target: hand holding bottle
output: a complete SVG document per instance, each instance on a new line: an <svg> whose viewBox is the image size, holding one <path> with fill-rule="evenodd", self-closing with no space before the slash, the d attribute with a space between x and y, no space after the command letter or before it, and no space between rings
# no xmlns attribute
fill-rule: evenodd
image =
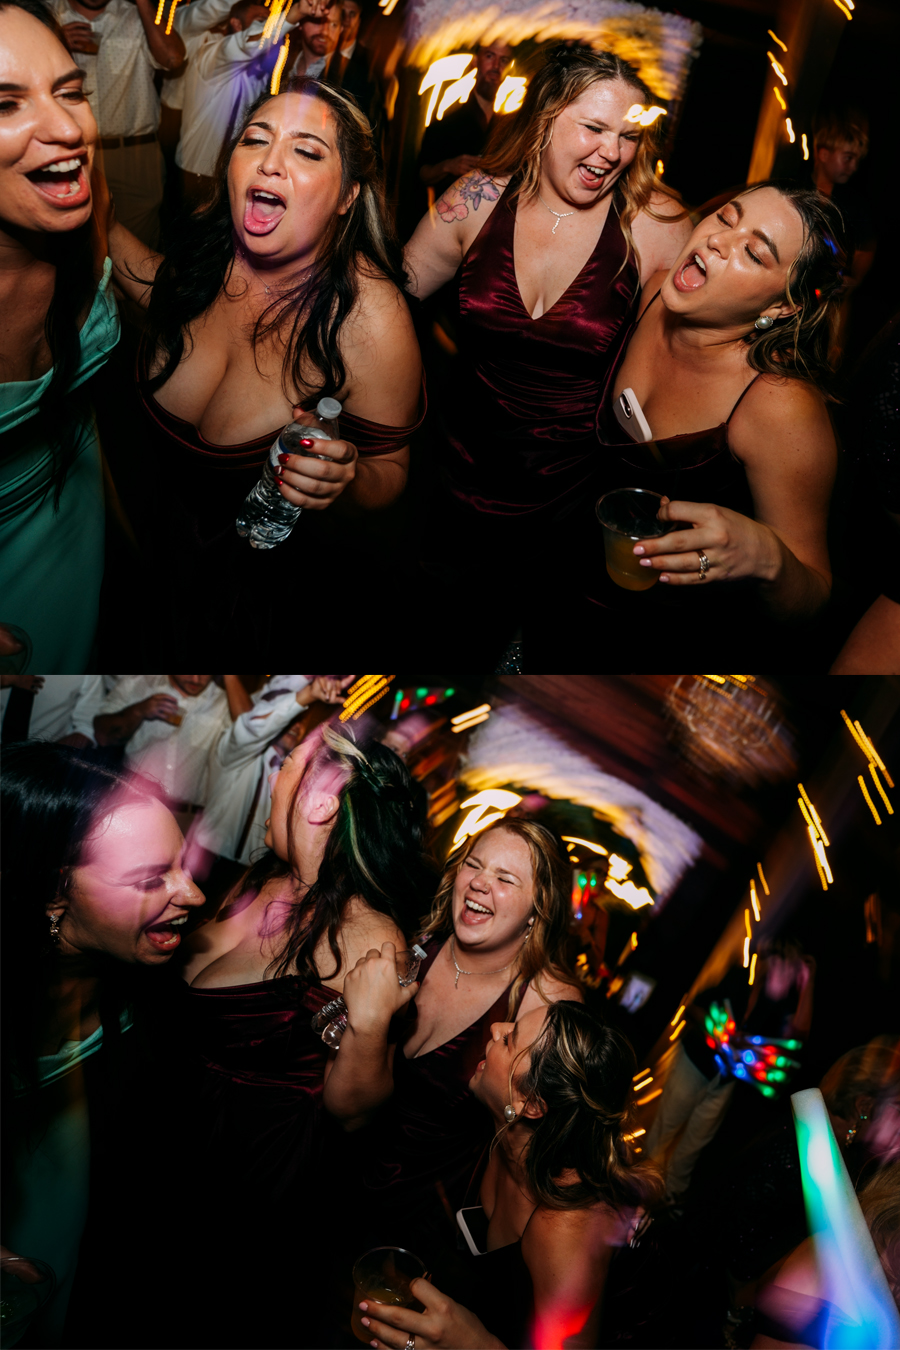
<svg viewBox="0 0 900 1350"><path fill-rule="evenodd" d="M282 454L278 456L280 467L279 487L282 497L293 505L308 509L321 510L327 508L354 480L358 456L356 448L352 443L342 440L315 440L304 438L299 444L307 453ZM309 419L309 414L296 404L293 411L294 421L304 425Z"/></svg>

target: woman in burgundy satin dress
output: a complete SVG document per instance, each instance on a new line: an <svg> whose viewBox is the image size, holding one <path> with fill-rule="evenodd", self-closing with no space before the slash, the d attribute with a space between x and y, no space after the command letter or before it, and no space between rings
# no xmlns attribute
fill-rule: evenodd
<svg viewBox="0 0 900 1350"><path fill-rule="evenodd" d="M643 295L639 320L611 373L596 425L610 487L642 487L670 498L659 518L673 522L672 532L644 544L642 566L660 582L644 592L624 590L611 580L600 560L589 580L586 619L601 634L612 630L638 669L651 667L662 651L724 666L746 666L749 655L784 657L795 643L795 661L814 669L810 624L828 603L832 580L826 536L829 500L837 465L837 449L824 393L830 382L828 348L840 291L840 219L831 203L809 187L779 182L756 184L700 221L672 268L650 280ZM634 405L640 409L653 440L642 440Z"/></svg>
<svg viewBox="0 0 900 1350"><path fill-rule="evenodd" d="M412 1246L430 1267L456 1239L446 1217L458 1208L492 1127L469 1090L469 1082L483 1056L493 1022L510 1021L553 1000L582 998L566 957L569 908L569 870L553 834L536 823L512 818L468 840L448 863L422 938L428 957L419 971L420 991L407 1012L396 1047L388 1034L396 996L384 969L386 962L372 953L347 975L344 990L350 1024L325 1091L325 1108L350 1127L378 1112L367 1149L365 1192L371 1242Z"/></svg>
<svg viewBox="0 0 900 1350"><path fill-rule="evenodd" d="M405 280L398 241L387 223L382 181L369 123L351 99L314 79L300 79L277 96L258 99L220 158L213 199L180 221L163 257L152 253L113 218L109 242L117 281L130 297L147 308L147 325L136 363L139 408L132 431L143 459L137 527L152 584L146 599L150 621L194 647L200 638L224 651L251 640L266 648L285 631L285 577L304 577L302 593L293 589L288 598L307 624L332 616L336 594L348 601L359 588L354 566L360 530L339 514L344 506L361 514L390 505L405 488L409 439L422 421L422 365L403 289ZM235 519L259 478L280 429L325 395L341 400L341 441L308 441L309 454L285 455L278 480L283 498L303 511L288 540L271 550L258 550L236 533ZM357 636L371 617L363 605L353 607Z"/></svg>
<svg viewBox="0 0 900 1350"><path fill-rule="evenodd" d="M200 1264L193 1283L204 1292L202 1308L185 1344L217 1346L321 1346L329 1343L329 1326L350 1308L329 1306L329 1281L348 1275L356 1255L352 1215L360 1192L348 1138L322 1110L323 1087L337 1057L310 1028L311 1017L341 991L347 973L368 951L388 943L405 950L405 935L436 880L423 849L424 797L397 756L376 743L362 747L326 726L305 737L274 777L267 854L252 866L217 916L189 939L184 1018L197 1069L198 1093L194 1124L195 1165L191 1178L192 1216L199 1220L191 1242ZM319 1322L299 1324L291 1308L299 1291L316 1294ZM394 973L393 1005L402 1008L418 987L401 988Z"/></svg>
<svg viewBox="0 0 900 1350"><path fill-rule="evenodd" d="M604 462L593 433L596 410L608 370L633 319L640 286L647 277L672 264L691 228L673 195L657 178L653 166L659 153L658 122L645 128L627 118L633 107L659 103L633 67L608 53L560 47L532 79L521 110L502 123L501 135L477 169L455 182L417 228L405 250L414 292L423 299L454 278L459 303L455 334L459 355L444 413L443 472L453 567L468 569L482 587L493 566L525 575L519 613L483 616L486 641L504 641L526 604L539 609L542 589L557 587L556 604L573 583L567 576L584 522L604 486Z"/></svg>

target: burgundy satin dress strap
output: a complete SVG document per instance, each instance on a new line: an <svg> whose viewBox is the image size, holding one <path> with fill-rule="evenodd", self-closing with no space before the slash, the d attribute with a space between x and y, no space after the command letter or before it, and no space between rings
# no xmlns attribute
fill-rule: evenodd
<svg viewBox="0 0 900 1350"><path fill-rule="evenodd" d="M508 1020L509 985L486 1012L444 1044L410 1059L403 1053L416 1027L416 1011L413 1003L394 1058L394 1091L383 1124L367 1183L376 1191L391 1191L390 1204L430 1203L438 1181L453 1208L462 1203L465 1188L483 1148L494 1132L490 1115L471 1093L467 1085L484 1054L493 1022ZM432 936L420 941L428 953L418 976L422 984L444 944ZM523 986L516 997L515 1018L527 988Z"/></svg>
<svg viewBox="0 0 900 1350"><path fill-rule="evenodd" d="M515 274L514 241L518 199L510 197L510 183L471 246L457 274L459 372L445 410L444 478L457 505L469 512L541 526L557 523L598 495L597 473L602 463L594 434L596 411L609 366L618 351L621 332L631 324L639 288L638 271L619 224L620 197L614 194L593 254L561 297L541 316L532 319L522 300ZM564 251L564 222L552 245Z"/></svg>

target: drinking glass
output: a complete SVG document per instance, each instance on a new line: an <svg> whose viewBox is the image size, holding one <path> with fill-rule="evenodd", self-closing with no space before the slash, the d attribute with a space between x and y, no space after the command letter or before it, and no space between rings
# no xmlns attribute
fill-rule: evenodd
<svg viewBox="0 0 900 1350"><path fill-rule="evenodd" d="M37 1313L53 1297L56 1287L55 1273L48 1264L35 1257L20 1258L36 1268L42 1277L38 1283L27 1283L13 1273L19 1263L19 1259L4 1258L0 1272L0 1337L3 1347L16 1345Z"/></svg>
<svg viewBox="0 0 900 1350"><path fill-rule="evenodd" d="M643 489L618 489L605 494L596 504L595 511L603 529L607 572L613 581L622 588L636 591L648 589L658 580L659 572L652 568L643 568L633 552L634 544L642 540L659 537L671 531L673 527L671 523L658 521L657 515L662 499L660 494Z"/></svg>
<svg viewBox="0 0 900 1350"><path fill-rule="evenodd" d="M315 1014L311 1021L312 1030L317 1033L329 1048L337 1050L347 1025L347 1008L343 996L339 995ZM411 951L396 952L396 964L399 984L404 988L415 981L420 965L426 954L422 948L415 943Z"/></svg>
<svg viewBox="0 0 900 1350"><path fill-rule="evenodd" d="M407 1307L416 1301L409 1286L412 1280L426 1275L425 1266L419 1258L403 1248L386 1246L372 1249L357 1260L353 1269L354 1290L351 1327L354 1334L361 1342L370 1343L373 1334L362 1325L362 1313L358 1305L362 1301Z"/></svg>

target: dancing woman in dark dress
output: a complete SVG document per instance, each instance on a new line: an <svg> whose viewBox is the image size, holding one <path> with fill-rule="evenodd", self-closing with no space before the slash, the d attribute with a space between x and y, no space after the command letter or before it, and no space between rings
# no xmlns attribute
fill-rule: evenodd
<svg viewBox="0 0 900 1350"><path fill-rule="evenodd" d="M284 630L283 583L286 568L308 569L310 554L330 539L326 587L305 586L304 617L331 616L335 588L351 584L354 529L328 511L340 499L358 512L383 508L400 496L406 481L409 437L421 422L422 379L420 358L406 301L399 247L386 222L382 184L369 123L347 96L313 79L303 79L251 107L235 139L222 151L214 196L207 206L182 220L164 258L153 254L113 219L109 238L117 282L147 309L147 331L138 356L138 433L145 441L147 492L156 492L153 507L145 510L143 545L154 576L151 602L159 606L164 629L194 644L201 635L215 642L256 640L263 647ZM234 522L248 491L256 484L279 430L325 395L340 399L342 442L317 442L317 457L290 455L282 467L281 496L304 512L289 540L274 550L258 551L237 535ZM193 589L186 604L185 579Z"/></svg>
<svg viewBox="0 0 900 1350"><path fill-rule="evenodd" d="M631 1107L635 1057L629 1042L579 1005L564 1001L531 1010L514 1022L498 1022L472 1080L472 1091L491 1125L493 1138L463 1217L472 1254L469 1291L457 1302L426 1279L413 1282L413 1293L425 1308L421 1313L371 1302L363 1306L373 1347L400 1350L414 1338L417 1350L450 1345L456 1350L501 1350L505 1347L596 1347L604 1287L614 1252L633 1238L646 1208L662 1194L661 1180L653 1164L637 1162L625 1133Z"/></svg>
<svg viewBox="0 0 900 1350"><path fill-rule="evenodd" d="M403 1002L390 962L371 953L348 974L344 991L350 1022L325 1092L325 1108L352 1129L386 1103L376 1120L365 1181L373 1222L371 1238L412 1241L415 1234L433 1250L446 1239L446 1207L458 1207L491 1127L468 1087L496 1021L512 1021L555 1000L582 998L565 957L568 926L568 868L551 833L535 822L508 819L467 841L447 865L421 942L429 955L419 973L420 989L404 1020L398 1046L389 1039L389 1021Z"/></svg>
<svg viewBox="0 0 900 1350"><path fill-rule="evenodd" d="M199 1241L209 1287L191 1343L214 1346L319 1346L328 1343L324 1323L299 1325L290 1310L295 1282L320 1292L317 1315L328 1320L326 1282L343 1269L341 1257L353 1224L339 1197L357 1193L343 1134L322 1111L323 1087L337 1057L310 1028L311 1017L341 992L347 971L371 949L406 948L405 933L436 880L423 851L424 797L395 753L375 743L363 748L327 727L309 734L288 757L274 780L266 854L250 869L217 916L189 939L185 1017L200 1083L195 1130L203 1142L194 1176L194 1204L209 1246ZM394 973L398 1005L413 995L417 985L401 989ZM237 1278L234 1262L238 1256L246 1277Z"/></svg>
<svg viewBox="0 0 900 1350"><path fill-rule="evenodd" d="M495 558L507 567L539 555L529 572L529 588L570 566L581 523L602 489L602 461L593 432L596 407L622 331L632 323L641 283L673 262L691 231L677 200L655 175L659 123L643 127L628 118L634 107L660 103L633 67L611 54L563 47L532 78L521 110L506 121L500 138L479 167L449 188L414 233L404 253L413 291L423 299L454 278L459 300L455 334L459 355L444 413L443 465L450 539L462 537L482 576ZM494 613L485 617L485 632L494 643L503 625ZM509 622L520 617L510 605Z"/></svg>
<svg viewBox="0 0 900 1350"><path fill-rule="evenodd" d="M670 498L660 518L689 525L642 545L645 568L660 575L651 591L624 592L598 567L590 589L599 633L613 624L632 657L658 655L661 645L729 662L768 651L783 655L788 630L822 612L832 588L826 533L829 500L837 464L837 449L824 393L831 381L827 355L840 289L840 218L828 199L803 186L776 182L754 185L699 223L671 268L653 277L644 289L639 320L620 359L614 364L598 417L598 432L609 487L644 487ZM621 396L638 405L653 439L641 441L635 414L621 426Z"/></svg>

